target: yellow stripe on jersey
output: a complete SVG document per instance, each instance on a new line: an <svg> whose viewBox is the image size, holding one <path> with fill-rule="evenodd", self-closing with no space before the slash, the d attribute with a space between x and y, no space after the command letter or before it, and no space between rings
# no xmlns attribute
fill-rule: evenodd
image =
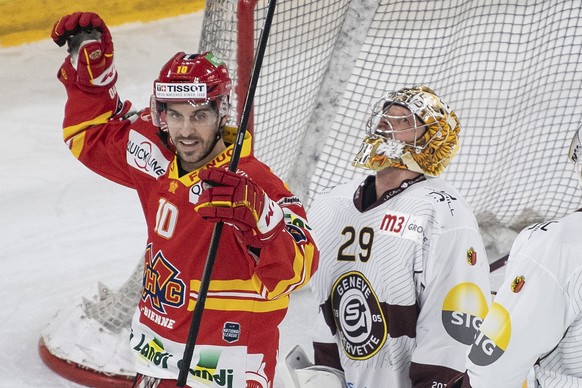
<svg viewBox="0 0 582 388"><path fill-rule="evenodd" d="M274 300L260 300L262 301L254 300L220 298L213 298L208 296L205 303L205 308L209 310L226 311L266 312L271 312L286 309L289 303L289 297L287 296ZM190 298L188 305L188 310L193 311L197 302Z"/></svg>
<svg viewBox="0 0 582 388"><path fill-rule="evenodd" d="M78 124L70 126L63 128L63 136L66 141L76 136L81 132L85 131L89 127L95 125L99 125L107 123L110 117L112 117L113 113L112 111L108 111L88 121L84 121Z"/></svg>
<svg viewBox="0 0 582 388"><path fill-rule="evenodd" d="M82 151L84 145L85 137L85 133L84 131L79 134L70 140L68 144L69 144L70 150L74 156L74 157L78 159Z"/></svg>
<svg viewBox="0 0 582 388"><path fill-rule="evenodd" d="M311 276L311 270L315 247L311 244L303 246L304 252L302 253L297 245L295 245L295 255L293 263L293 269L295 276L288 280L281 280L272 292L270 292L263 286L261 281L257 275L253 275L252 280L256 287L262 291L267 299L276 299L293 291L304 285Z"/></svg>
<svg viewBox="0 0 582 388"><path fill-rule="evenodd" d="M287 308L289 302L288 297L282 298L275 300L268 300L258 294L251 280L234 279L236 280L211 280L208 291L205 308L212 310L244 311L255 312L267 312L279 310ZM198 280L190 280L191 298L188 305L188 310L193 311L196 304L197 295L201 282Z"/></svg>
<svg viewBox="0 0 582 388"><path fill-rule="evenodd" d="M89 121L85 121L79 124L63 128L63 136L66 143L68 144L71 151L76 158L78 158L82 151L84 145L85 131L89 127L95 125L105 124L114 112L110 111L100 115Z"/></svg>
<svg viewBox="0 0 582 388"><path fill-rule="evenodd" d="M231 280L212 280L209 287L209 291L223 292L224 291L232 292L253 293L257 294L257 290L254 286L250 280L236 279ZM190 290L197 292L200 288L201 280L190 280Z"/></svg>

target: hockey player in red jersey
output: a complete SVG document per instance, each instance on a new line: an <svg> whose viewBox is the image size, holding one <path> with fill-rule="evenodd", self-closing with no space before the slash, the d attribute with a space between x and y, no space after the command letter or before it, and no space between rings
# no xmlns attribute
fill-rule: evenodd
<svg viewBox="0 0 582 388"><path fill-rule="evenodd" d="M505 388L521 388L532 368L535 376L535 387L551 388L582 387L582 209L578 210L564 217L532 225L522 230L515 240L510 252L504 281L497 293L490 309L481 326L467 357L467 373L450 385L451 387L476 388L500 387ZM582 184L582 129L578 129L572 140L568 155L569 160L573 162Z"/></svg>
<svg viewBox="0 0 582 388"><path fill-rule="evenodd" d="M52 38L60 47L69 42L69 53L58 73L67 93L63 130L65 141L76 158L93 171L113 181L136 190L143 208L148 231L141 298L133 318L130 345L134 354L137 374L135 387L156 387L175 386L215 222L225 222L192 363L189 369L187 385L191 387L272 387L279 340L278 326L286 314L290 293L307 284L317 266L318 252L308 230L305 211L300 201L271 170L252 155L250 135L245 139L237 172L226 170L234 148L223 138L229 112L231 81L226 65L212 53L193 54L177 53L164 66L154 84L150 107L130 114L131 103L120 99L115 87L117 75L113 62L114 53L111 35L103 20L96 13L78 12L60 18L53 28Z"/></svg>
<svg viewBox="0 0 582 388"><path fill-rule="evenodd" d="M320 306L317 331L313 342L316 367L296 372L295 381L302 387L315 387L312 381L337 379L337 385L353 388L387 387L394 388L414 387L419 388L444 387L450 378L464 369L464 355L473 340L476 329L488 310L490 294L488 261L476 220L460 193L438 176L442 172L458 149L460 125L455 113L428 86L415 86L387 94L374 105L362 145L353 162L354 166L374 170L376 174L335 187L320 194L310 209L310 219L321 253L319 269L310 284ZM322 372L322 365L331 368Z"/></svg>

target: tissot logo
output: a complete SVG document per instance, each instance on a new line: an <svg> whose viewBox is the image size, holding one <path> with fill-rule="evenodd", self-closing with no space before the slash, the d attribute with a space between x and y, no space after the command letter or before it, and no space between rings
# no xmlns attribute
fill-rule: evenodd
<svg viewBox="0 0 582 388"><path fill-rule="evenodd" d="M167 92L191 92L200 93L205 92L206 88L206 84L157 84L158 91Z"/></svg>
<svg viewBox="0 0 582 388"><path fill-rule="evenodd" d="M161 99L182 98L189 99L205 99L207 96L206 84L202 83L155 83L155 96Z"/></svg>

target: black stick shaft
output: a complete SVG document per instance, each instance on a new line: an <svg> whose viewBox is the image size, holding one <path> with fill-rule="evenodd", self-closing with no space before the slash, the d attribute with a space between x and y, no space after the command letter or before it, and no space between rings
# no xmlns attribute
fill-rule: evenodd
<svg viewBox="0 0 582 388"><path fill-rule="evenodd" d="M490 264L490 272L492 272L506 265L507 259L508 261L509 254L506 255L498 259L491 263Z"/></svg>
<svg viewBox="0 0 582 388"><path fill-rule="evenodd" d="M184 352L177 382L177 387L185 387L196 343L209 286L212 272L216 258L223 227L223 222L220 222L215 225L204 269L197 300L195 307L187 341ZM236 171L241 152L244 139L246 134L248 121L251 113L254 96L261 68L276 4L276 0L270 0L262 31L260 36L258 49L255 54L254 63L249 86L245 100L242 115L237 132L236 142L233 147L233 154L229 166L229 171Z"/></svg>
<svg viewBox="0 0 582 388"><path fill-rule="evenodd" d="M276 0L270 0L268 6L267 14L265 18L264 25L259 40L259 45L255 57L249 86L243 108L242 115L237 132L236 142L234 146L233 153L229 166L229 171L236 171L242 148L243 143L247 130L247 125L250 117L254 97L266 48L271 25L276 5Z"/></svg>

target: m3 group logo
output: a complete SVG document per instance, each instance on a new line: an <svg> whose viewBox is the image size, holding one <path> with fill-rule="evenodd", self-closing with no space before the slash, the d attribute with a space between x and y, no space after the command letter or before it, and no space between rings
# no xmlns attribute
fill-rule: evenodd
<svg viewBox="0 0 582 388"><path fill-rule="evenodd" d="M510 316L506 309L498 303L494 302L486 319L481 326L477 336L474 341L469 354L469 359L475 364L481 366L486 366L491 364L500 358L506 350L510 341L512 328Z"/></svg>
<svg viewBox="0 0 582 388"><path fill-rule="evenodd" d="M345 353L350 359L363 360L370 358L380 350L387 338L387 323L378 300L370 284L362 273L353 271L343 274L334 284L331 291L331 301L334 317Z"/></svg>
<svg viewBox="0 0 582 388"><path fill-rule="evenodd" d="M476 334L488 310L487 301L481 290L475 283L465 282L457 285L451 289L445 298L442 310L442 320L444 328L451 337L460 342L467 345L472 344Z"/></svg>

